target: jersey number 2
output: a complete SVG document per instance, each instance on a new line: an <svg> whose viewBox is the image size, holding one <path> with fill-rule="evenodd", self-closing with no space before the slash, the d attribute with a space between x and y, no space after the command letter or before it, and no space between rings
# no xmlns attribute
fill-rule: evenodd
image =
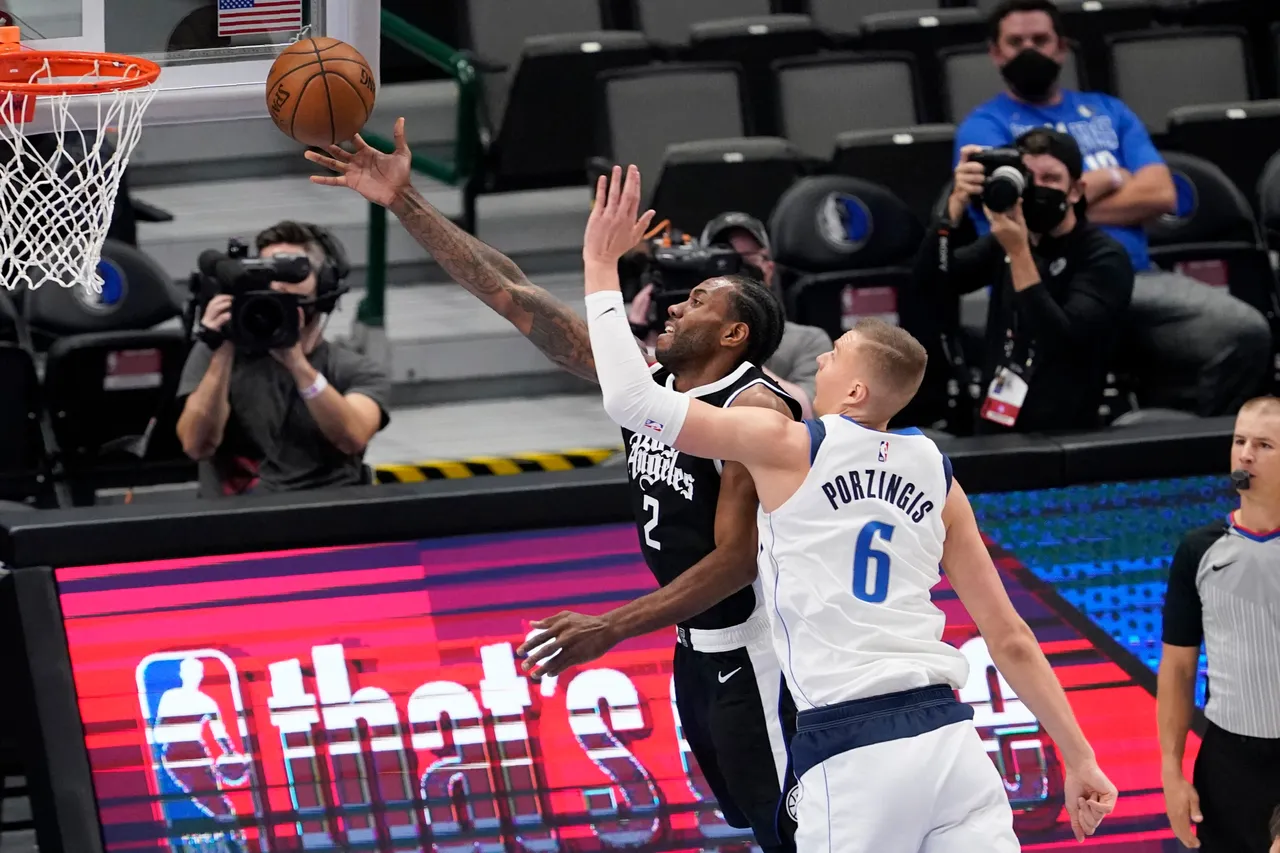
<svg viewBox="0 0 1280 853"><path fill-rule="evenodd" d="M857 599L870 603L882 603L887 597L890 574L890 557L888 553L873 546L877 533L884 542L891 541L894 530L894 526L881 522L867 522L860 531L857 539L853 564L853 583L852 592Z"/></svg>
<svg viewBox="0 0 1280 853"><path fill-rule="evenodd" d="M643 528L645 541L648 546L655 550L661 550L660 544L654 539L652 534L654 529L659 522L659 511L660 505L656 498L646 495L643 498L643 507L650 512L650 518Z"/></svg>

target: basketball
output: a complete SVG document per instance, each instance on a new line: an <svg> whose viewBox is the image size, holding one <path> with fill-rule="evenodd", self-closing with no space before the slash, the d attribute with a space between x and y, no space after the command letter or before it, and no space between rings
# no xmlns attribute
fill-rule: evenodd
<svg viewBox="0 0 1280 853"><path fill-rule="evenodd" d="M333 38L301 39L287 48L275 61L267 78L266 95L268 110L282 132L304 145L325 147L350 140L362 129L370 117L376 98L376 81L371 67L364 57L350 45Z"/></svg>

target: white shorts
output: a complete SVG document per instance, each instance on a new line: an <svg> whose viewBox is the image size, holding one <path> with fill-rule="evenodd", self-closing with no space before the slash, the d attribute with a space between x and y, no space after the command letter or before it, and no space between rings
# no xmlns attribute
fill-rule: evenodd
<svg viewBox="0 0 1280 853"><path fill-rule="evenodd" d="M797 849L806 853L1015 853L1021 849L1013 828L1013 813L999 774L972 723L972 709L956 700L950 687L935 686L800 712L791 754L799 781Z"/></svg>

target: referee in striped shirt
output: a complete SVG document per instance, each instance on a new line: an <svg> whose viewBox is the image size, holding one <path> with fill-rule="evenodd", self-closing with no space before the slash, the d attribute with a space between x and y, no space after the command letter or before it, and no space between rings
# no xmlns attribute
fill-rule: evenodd
<svg viewBox="0 0 1280 853"><path fill-rule="evenodd" d="M1173 557L1163 615L1163 650L1158 679L1158 708L1164 796L1172 828L1183 845L1210 853L1268 853L1274 849L1271 818L1280 802L1280 398L1266 397L1248 401L1238 413L1231 456L1232 476L1239 490L1241 504L1228 518L1187 533ZM1183 774L1184 745L1192 721L1199 648L1204 641L1208 668L1207 725L1190 783Z"/></svg>

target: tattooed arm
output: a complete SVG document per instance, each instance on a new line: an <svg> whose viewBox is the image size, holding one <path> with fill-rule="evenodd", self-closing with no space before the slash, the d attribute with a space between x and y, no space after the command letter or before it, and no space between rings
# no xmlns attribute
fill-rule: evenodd
<svg viewBox="0 0 1280 853"><path fill-rule="evenodd" d="M528 281L521 270L506 256L462 230L427 202L411 185L411 158L401 117L394 128L395 152L388 154L374 149L357 135L353 152L332 145L326 154L308 150L306 158L336 174L311 176L312 182L327 186L342 186L360 193L367 199L392 211L418 243L425 248L454 280L511 323L543 353L563 369L587 380L598 381L586 323L572 308Z"/></svg>
<svg viewBox="0 0 1280 853"><path fill-rule="evenodd" d="M517 265L504 255L461 229L432 206L411 185L402 189L389 207L416 241L430 252L438 264L460 285L506 319L550 359L565 370L585 379L596 381L596 372L586 323L571 307L556 299L544 289L529 282Z"/></svg>

